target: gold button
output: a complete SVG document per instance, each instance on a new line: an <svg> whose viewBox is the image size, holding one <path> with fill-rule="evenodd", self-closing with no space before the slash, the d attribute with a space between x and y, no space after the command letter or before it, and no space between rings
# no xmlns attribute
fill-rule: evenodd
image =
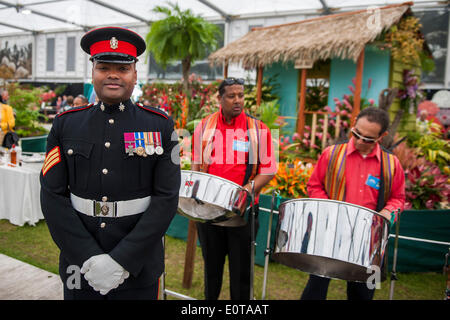
<svg viewBox="0 0 450 320"><path fill-rule="evenodd" d="M114 119L109 119L109 123L112 124L114 124Z"/></svg>
<svg viewBox="0 0 450 320"><path fill-rule="evenodd" d="M108 172L108 171L106 168L102 170L102 172L105 176Z"/></svg>
<svg viewBox="0 0 450 320"><path fill-rule="evenodd" d="M103 202L107 202L108 200L109 199L105 196L103 196L102 199Z"/></svg>
<svg viewBox="0 0 450 320"><path fill-rule="evenodd" d="M100 225L101 228L105 228L106 224L105 222L102 222Z"/></svg>
<svg viewBox="0 0 450 320"><path fill-rule="evenodd" d="M105 142L105 147L108 148L110 147L110 142Z"/></svg>
<svg viewBox="0 0 450 320"><path fill-rule="evenodd" d="M73 149L68 149L67 153L68 155L72 155L73 153Z"/></svg>

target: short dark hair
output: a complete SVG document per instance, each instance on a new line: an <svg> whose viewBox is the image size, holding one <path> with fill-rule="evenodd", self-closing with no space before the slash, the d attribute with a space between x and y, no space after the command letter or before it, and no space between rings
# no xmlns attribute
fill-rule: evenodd
<svg viewBox="0 0 450 320"><path fill-rule="evenodd" d="M73 103L74 97L71 95L69 95L66 99L66 101L68 105L72 105Z"/></svg>
<svg viewBox="0 0 450 320"><path fill-rule="evenodd" d="M220 97L221 96L225 93L225 87L237 84L240 85L244 85L244 79L240 78L234 78L230 77L232 78L227 78L223 80L220 84L218 89Z"/></svg>
<svg viewBox="0 0 450 320"><path fill-rule="evenodd" d="M374 122L380 124L381 128L380 135L384 133L388 129L390 121L389 114L384 110L377 107L367 107L360 112L356 118L356 122L361 118L362 118L366 117L369 122Z"/></svg>

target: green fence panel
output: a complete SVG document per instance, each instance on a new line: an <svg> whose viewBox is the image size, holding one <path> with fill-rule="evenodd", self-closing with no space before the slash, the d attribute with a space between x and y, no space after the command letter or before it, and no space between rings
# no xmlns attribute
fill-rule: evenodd
<svg viewBox="0 0 450 320"><path fill-rule="evenodd" d="M401 215L399 233L397 264L397 271L402 272L427 272L434 271L441 272L445 261L445 255L448 251L450 246L450 210L406 210ZM391 236L389 240L389 247L388 249L389 257L388 261L389 271L392 267L394 247L395 225L393 225L390 230Z"/></svg>

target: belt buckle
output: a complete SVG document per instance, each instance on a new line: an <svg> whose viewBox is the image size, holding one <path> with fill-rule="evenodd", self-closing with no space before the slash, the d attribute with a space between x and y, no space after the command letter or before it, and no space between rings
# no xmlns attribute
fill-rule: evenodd
<svg viewBox="0 0 450 320"><path fill-rule="evenodd" d="M109 202L95 201L94 199L94 216L105 216L116 217L117 215L117 209L116 202Z"/></svg>

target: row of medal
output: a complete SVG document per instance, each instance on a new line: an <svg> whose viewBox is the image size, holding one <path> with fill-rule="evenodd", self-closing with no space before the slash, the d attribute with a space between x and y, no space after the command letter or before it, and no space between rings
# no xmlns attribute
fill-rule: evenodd
<svg viewBox="0 0 450 320"><path fill-rule="evenodd" d="M152 154L162 155L164 151L162 145L161 132L124 132L125 152L132 157L135 153L139 156L147 157L147 155L154 155Z"/></svg>

